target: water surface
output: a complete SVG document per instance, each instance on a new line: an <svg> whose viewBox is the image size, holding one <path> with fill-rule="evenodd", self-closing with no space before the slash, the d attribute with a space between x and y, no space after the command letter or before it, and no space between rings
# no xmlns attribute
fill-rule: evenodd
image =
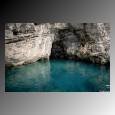
<svg viewBox="0 0 115 115"><path fill-rule="evenodd" d="M90 92L109 91L110 89L110 71L109 67L103 66L101 66L94 64L83 62L79 62L71 60L51 60L49 61L39 61L32 64L24 65L16 67L10 68L6 68L5 77L5 91L10 92Z"/></svg>

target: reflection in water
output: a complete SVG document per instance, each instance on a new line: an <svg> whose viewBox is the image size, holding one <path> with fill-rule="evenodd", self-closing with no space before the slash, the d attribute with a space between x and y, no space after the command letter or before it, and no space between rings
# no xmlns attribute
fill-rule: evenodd
<svg viewBox="0 0 115 115"><path fill-rule="evenodd" d="M37 63L30 64L26 66L25 64L25 66L21 66L14 68L12 68L8 70L6 70L6 92L8 89L8 91L12 90L10 91L30 91L34 90L32 91L36 90L35 91L39 89L40 92L41 87L44 86L45 86L50 79L50 63L48 62L35 62Z"/></svg>
<svg viewBox="0 0 115 115"><path fill-rule="evenodd" d="M38 92L42 91L44 92L57 91L76 92L85 92L92 91L90 92L103 91L109 91L110 89L109 84L110 86L110 72L109 67L96 65L83 62L78 62L70 60L52 60L50 61L39 61L32 64L25 65L12 68L9 68L11 69L6 68L6 76L5 89L6 91L25 92Z"/></svg>

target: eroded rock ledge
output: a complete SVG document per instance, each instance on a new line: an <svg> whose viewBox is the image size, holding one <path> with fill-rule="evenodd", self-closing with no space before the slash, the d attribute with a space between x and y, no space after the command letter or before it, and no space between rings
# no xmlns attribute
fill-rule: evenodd
<svg viewBox="0 0 115 115"><path fill-rule="evenodd" d="M109 55L110 47L110 25L107 23L80 23L76 24L68 23L52 23L54 24L48 23L39 24L35 23L9 23L5 25L5 60L6 66L15 66L34 62L38 60L43 59L56 58L73 59L77 60L78 59L83 60L87 60L94 63L105 64L110 62L110 53Z"/></svg>

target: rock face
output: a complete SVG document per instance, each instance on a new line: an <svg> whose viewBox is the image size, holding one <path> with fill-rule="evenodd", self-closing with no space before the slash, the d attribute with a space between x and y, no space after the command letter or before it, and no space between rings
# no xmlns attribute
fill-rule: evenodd
<svg viewBox="0 0 115 115"><path fill-rule="evenodd" d="M93 63L98 63L103 64L108 63L110 60L110 56L109 52L110 48L110 38L109 33L110 29L108 25L107 27L107 24L101 23L83 23L81 24L75 25L75 27L71 25L68 29L62 30L59 31L61 48L63 49L64 54L66 54L65 56L61 56L61 57L65 57L71 59L80 59L95 62ZM57 50L61 50L57 47L55 51L58 52ZM57 44L53 45L56 46L56 45ZM53 53L56 54L58 53Z"/></svg>
<svg viewBox="0 0 115 115"><path fill-rule="evenodd" d="M33 23L8 23L10 24L6 24L5 29L5 57L6 65L9 66L13 66L20 65L28 63L31 63L36 61L40 59L49 59L51 51L52 45L52 43L55 37L55 30L57 28L62 27L60 28L65 28L66 24L62 23L63 24L57 23L56 23L53 25L52 25L48 23L44 24L36 25ZM52 28L56 28L54 29Z"/></svg>
<svg viewBox="0 0 115 115"><path fill-rule="evenodd" d="M110 48L110 35L109 37L110 31L110 27L108 23L82 23L78 24L64 23L52 23L54 24L46 23L42 24L32 23L9 23L5 25L5 56L6 66L13 66L25 64L27 63L31 63L41 59L57 58L76 59L88 60L95 63L105 64L109 62L110 60L110 56L109 52Z"/></svg>

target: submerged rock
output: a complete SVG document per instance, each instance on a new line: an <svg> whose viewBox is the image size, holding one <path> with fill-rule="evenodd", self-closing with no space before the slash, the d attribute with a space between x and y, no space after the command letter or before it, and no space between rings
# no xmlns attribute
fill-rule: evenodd
<svg viewBox="0 0 115 115"><path fill-rule="evenodd" d="M110 60L110 56L109 52L110 48L110 35L109 37L110 31L110 27L108 23L82 23L78 24L64 23L52 23L54 24L46 23L41 24L31 23L9 23L5 25L5 56L6 66L13 66L25 64L34 62L40 59L58 58L77 59L88 60L95 63L105 64L109 62Z"/></svg>

